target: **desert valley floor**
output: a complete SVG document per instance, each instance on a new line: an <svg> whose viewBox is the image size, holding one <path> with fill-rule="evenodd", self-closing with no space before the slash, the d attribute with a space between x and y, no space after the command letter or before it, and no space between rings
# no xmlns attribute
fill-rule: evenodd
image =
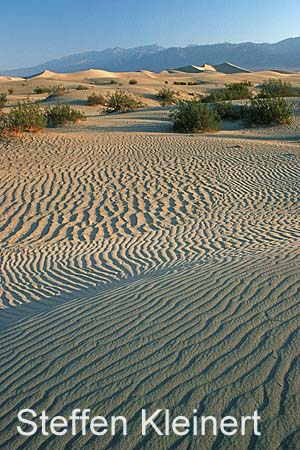
<svg viewBox="0 0 300 450"><path fill-rule="evenodd" d="M184 450L299 450L300 435L300 124L297 116L289 126L251 129L230 128L214 133L183 135L172 132L166 109L153 105L135 112L105 116L90 113L86 122L65 128L0 140L1 211L1 263L0 358L1 376L0 445L3 450L153 449ZM261 436L214 437L172 436L161 438L139 435L135 418L144 406L151 409L168 408L176 415L198 408L201 414L230 415L250 414L257 408L262 418ZM20 437L15 430L17 411L26 407L65 415L76 406L107 414L123 413L130 421L130 439L107 436Z"/></svg>

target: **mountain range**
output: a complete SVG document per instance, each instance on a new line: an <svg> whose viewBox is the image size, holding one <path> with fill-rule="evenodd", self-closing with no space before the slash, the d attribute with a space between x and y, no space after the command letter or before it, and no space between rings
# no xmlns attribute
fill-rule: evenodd
<svg viewBox="0 0 300 450"><path fill-rule="evenodd" d="M256 43L250 42L233 44L229 43L223 43L204 45L189 45L185 47L178 47L164 48L156 44L127 49L121 48L111 48L101 51L92 51L68 56L53 60L31 67L0 71L0 75L17 76L31 76L46 69L56 72L71 72L85 70L92 68L119 72L124 71L136 71L145 69L156 72L181 66L192 64L199 66L203 64L218 64L228 60L233 64L245 67L251 70L261 70L272 69L296 71L300 70L300 37L286 39L275 43Z"/></svg>

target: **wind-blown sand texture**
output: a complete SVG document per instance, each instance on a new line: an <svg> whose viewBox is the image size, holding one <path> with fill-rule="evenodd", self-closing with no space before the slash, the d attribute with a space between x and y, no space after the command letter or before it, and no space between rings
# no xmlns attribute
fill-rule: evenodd
<svg viewBox="0 0 300 450"><path fill-rule="evenodd" d="M1 211L1 266L2 270L0 322L1 328L1 380L0 449L122 449L297 450L300 442L300 303L300 226L300 155L298 118L287 128L224 131L217 134L181 135L172 133L165 109L154 108L121 115L103 116L91 114L86 122L67 129L0 141ZM262 436L210 437L141 437L138 431L139 411L143 408L170 408L172 413L191 415L195 407L202 414L220 416L250 414L257 408L262 418ZM123 414L130 420L129 438L105 436L100 438L75 436L23 438L15 433L16 413L25 406L54 415L70 413L73 408L91 408L95 414Z"/></svg>

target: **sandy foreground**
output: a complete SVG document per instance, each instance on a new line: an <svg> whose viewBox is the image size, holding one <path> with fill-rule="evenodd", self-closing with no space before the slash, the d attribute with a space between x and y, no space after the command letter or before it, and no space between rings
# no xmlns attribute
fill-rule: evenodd
<svg viewBox="0 0 300 450"><path fill-rule="evenodd" d="M227 127L215 134L185 135L173 134L166 109L159 107L151 97L149 107L132 113L98 116L97 109L80 105L88 114L88 121L65 129L59 129L0 142L1 212L1 345L0 354L1 376L0 444L2 449L117 449L298 450L300 440L300 226L300 172L299 117L291 125L274 128L244 129ZM168 408L175 414L190 414L195 407L203 414L220 416L250 414L257 408L261 416L261 436L212 437L140 436L137 420L139 410L144 409ZM74 408L91 408L94 413L126 415L130 424L130 437L92 436L22 437L15 432L17 411L26 407L66 415ZM18 81L20 89L10 100L12 105L25 87ZM69 95L68 101L80 104L80 99Z"/></svg>

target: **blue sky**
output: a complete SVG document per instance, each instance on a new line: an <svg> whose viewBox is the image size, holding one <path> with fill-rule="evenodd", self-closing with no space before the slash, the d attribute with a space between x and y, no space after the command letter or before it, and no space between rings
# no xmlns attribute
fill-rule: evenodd
<svg viewBox="0 0 300 450"><path fill-rule="evenodd" d="M246 41L263 42L274 42L286 38L300 35L299 19L300 15L300 0L261 0L257 1L241 0L146 0L75 0L67 1L52 0L48 2L41 0L16 0L1 2L0 15L0 70L34 65L59 57L90 50L100 50L110 47L133 47L141 45L157 43L163 46L185 46L189 44L200 44L222 42L242 42Z"/></svg>

